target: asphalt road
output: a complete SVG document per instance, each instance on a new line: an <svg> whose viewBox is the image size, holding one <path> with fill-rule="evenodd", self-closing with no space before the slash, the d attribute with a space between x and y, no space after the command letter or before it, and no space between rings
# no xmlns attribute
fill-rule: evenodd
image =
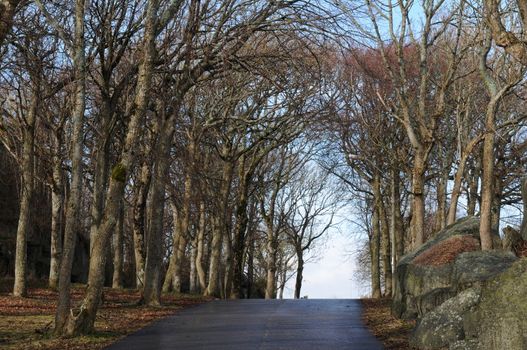
<svg viewBox="0 0 527 350"><path fill-rule="evenodd" d="M276 350L280 349L295 350L327 349L372 350L383 349L382 344L370 334L361 321L361 305L359 300L304 300L242 300L214 301L191 308L157 322L123 339L107 348L113 350L152 350L156 349L207 350L219 349L232 350L250 350L255 349Z"/></svg>

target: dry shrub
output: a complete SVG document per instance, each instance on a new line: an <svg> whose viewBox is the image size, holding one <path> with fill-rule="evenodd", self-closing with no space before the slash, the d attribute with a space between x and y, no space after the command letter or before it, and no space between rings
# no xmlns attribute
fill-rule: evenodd
<svg viewBox="0 0 527 350"><path fill-rule="evenodd" d="M413 263L418 265L429 266L439 266L453 262L458 255L464 252L476 251L480 249L480 244L478 240L471 236L466 235L462 236L453 236L433 246L414 258Z"/></svg>

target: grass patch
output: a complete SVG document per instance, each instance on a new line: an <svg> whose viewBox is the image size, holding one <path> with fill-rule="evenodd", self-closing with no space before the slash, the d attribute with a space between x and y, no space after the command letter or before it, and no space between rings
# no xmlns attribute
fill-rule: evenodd
<svg viewBox="0 0 527 350"><path fill-rule="evenodd" d="M415 326L415 321L407 321L396 318L391 313L391 299L362 299L363 309L363 313L362 317L366 325L375 336L382 341L386 349L393 350L406 350L411 349L408 342L409 335Z"/></svg>
<svg viewBox="0 0 527 350"><path fill-rule="evenodd" d="M163 306L154 308L136 305L141 295L135 290L120 290L104 289L103 304L99 311L95 324L96 331L91 335L68 339L60 339L52 336L54 314L56 306L57 293L47 288L31 288L27 298L16 298L6 292L0 292L0 348L8 350L20 349L24 350L28 349L101 349L121 338L140 329L154 321L171 315L185 308L200 304L209 300L201 296L180 294L176 295L166 295L162 297ZM72 289L72 298L74 307L80 303L85 289L84 285L75 285Z"/></svg>

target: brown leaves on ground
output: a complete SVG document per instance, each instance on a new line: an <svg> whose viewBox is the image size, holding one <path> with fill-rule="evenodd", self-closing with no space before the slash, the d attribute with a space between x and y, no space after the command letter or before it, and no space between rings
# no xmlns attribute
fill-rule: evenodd
<svg viewBox="0 0 527 350"><path fill-rule="evenodd" d="M480 242L475 238L468 235L462 236L453 236L431 247L413 259L413 263L416 264L426 266L439 266L453 262L458 255L464 252L476 251L480 249Z"/></svg>
<svg viewBox="0 0 527 350"><path fill-rule="evenodd" d="M368 328L376 337L382 341L386 349L391 350L406 350L411 349L408 342L408 338L415 325L415 321L406 321L395 318L391 313L391 299L362 299L363 306L364 308L362 318Z"/></svg>
<svg viewBox="0 0 527 350"><path fill-rule="evenodd" d="M103 297L103 303L96 320L96 331L93 335L70 339L56 339L51 336L57 297L57 292L44 288L29 289L28 298L17 298L5 293L0 293L0 349L101 349L120 338L141 328L158 319L171 315L184 308L193 306L207 301L207 299L200 296L181 295L183 296L167 295L162 298L163 306L155 308L136 305L140 297L139 292L132 290L119 290L105 289ZM79 303L84 293L84 286L78 285L72 289L73 304Z"/></svg>

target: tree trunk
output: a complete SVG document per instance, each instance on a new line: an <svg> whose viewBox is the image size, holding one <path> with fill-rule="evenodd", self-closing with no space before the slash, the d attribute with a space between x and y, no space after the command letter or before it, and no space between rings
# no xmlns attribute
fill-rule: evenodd
<svg viewBox="0 0 527 350"><path fill-rule="evenodd" d="M55 334L62 335L67 333L67 323L70 316L70 295L71 273L75 250L75 246L77 234L81 205L83 169L82 170L83 141L84 137L83 132L85 105L86 73L84 29L85 0L76 0L75 11L75 51L74 62L76 91L73 115L72 152L71 157L71 179L69 196L66 208L63 253L60 267L58 297L58 301L55 319Z"/></svg>
<svg viewBox="0 0 527 350"><path fill-rule="evenodd" d="M392 291L392 268L391 257L392 253L391 248L389 227L385 208L384 203L382 197L382 193L379 187L379 194L380 196L378 200L380 221L381 237L382 260L383 266L383 270L385 286L385 297L391 297Z"/></svg>
<svg viewBox="0 0 527 350"><path fill-rule="evenodd" d="M149 164L145 161L142 166L138 187L137 196L136 194L133 210L133 230L134 252L136 275L136 286L138 289L142 289L144 285L144 270L146 254L145 249L145 232L146 228L145 221L146 207L147 201L151 178L151 170Z"/></svg>
<svg viewBox="0 0 527 350"><path fill-rule="evenodd" d="M133 164L137 144L140 137L141 124L146 114L152 77L155 48L154 44L155 34L155 19L157 14L158 0L150 0L147 5L146 23L144 33L144 46L143 61L140 65L135 104L136 108L130 120L120 160L112 169L103 217L99 226L89 265L88 286L78 314L69 313L68 324L64 332L59 332L70 336L92 332L97 311L101 298L106 260L105 249L109 243L111 235L115 227L128 176ZM61 273L58 280L62 281L65 275L62 269L64 261L61 265ZM69 303L69 297L65 315L68 315ZM62 324L56 321L56 325L61 325L58 329L63 329ZM69 278L71 267L70 263L70 271L66 274ZM85 16L77 16L81 19ZM84 1L78 0L79 4ZM66 255L65 249L64 260Z"/></svg>
<svg viewBox="0 0 527 350"><path fill-rule="evenodd" d="M299 299L301 294L301 290L303 278L304 261L303 258L303 251L304 250L296 248L297 262L297 266L296 277L295 288L294 297L295 299Z"/></svg>
<svg viewBox="0 0 527 350"><path fill-rule="evenodd" d="M164 127L161 130L159 139L154 154L158 157L155 161L151 189L151 197L149 203L151 207L149 211L150 217L147 238L147 252L145 264L145 281L143 295L143 299L146 305L153 306L157 306L161 304L161 271L162 257L163 223L165 204L165 188L168 171L170 165L169 158L174 129L174 124L170 118L164 123Z"/></svg>
<svg viewBox="0 0 527 350"><path fill-rule="evenodd" d="M64 193L63 184L62 161L60 153L62 140L60 135L61 131L56 130L55 141L56 152L53 156L53 180L51 198L52 208L51 240L50 246L51 254L50 261L49 284L49 288L56 289L58 286L59 272L62 253L62 235L63 209Z"/></svg>
<svg viewBox="0 0 527 350"><path fill-rule="evenodd" d="M213 227L210 262L209 269L209 278L207 287L204 293L205 296L210 296L219 297L220 295L219 285L220 265L220 261L222 246L222 235L221 220L216 214L213 219L214 222Z"/></svg>
<svg viewBox="0 0 527 350"><path fill-rule="evenodd" d="M22 186L16 241L15 266L15 277L13 291L13 295L19 297L27 297L27 238L29 234L30 228L31 209L34 192L34 146L36 117L38 101L38 86L36 86L33 92L34 95L25 122L23 133L22 160L21 164Z"/></svg>
<svg viewBox="0 0 527 350"><path fill-rule="evenodd" d="M214 219L214 227L212 240L211 255L209 271L209 283L205 292L205 296L212 296L219 297L220 295L219 281L220 275L220 262L223 236L227 234L228 230L228 226L227 222L228 216L228 202L231 186L233 174L233 165L229 162L225 161L223 165L222 176L222 182L220 190L220 199L219 210ZM222 151L226 154L226 149Z"/></svg>
<svg viewBox="0 0 527 350"><path fill-rule="evenodd" d="M371 272L372 286L372 298L377 299L381 297L380 268L380 256L379 252L380 248L380 216L379 212L380 210L377 196L374 196L373 212L372 217L372 231L370 239ZM377 174L373 182L373 187L374 189L378 187L379 178Z"/></svg>
<svg viewBox="0 0 527 350"><path fill-rule="evenodd" d="M178 256L179 242L181 238L181 219L179 214L178 209L174 201L171 201L170 205L171 207L173 220L172 235L172 253L170 256L169 265L166 274L162 289L163 293L168 293L174 289L175 284L180 285L179 281L176 283L174 282L176 265L178 265ZM176 290L178 292L180 291Z"/></svg>
<svg viewBox="0 0 527 350"><path fill-rule="evenodd" d="M278 240L276 236L272 225L267 228L267 271L266 282L265 299L272 299L276 298L276 292L275 288L276 280L277 262L278 244Z"/></svg>
<svg viewBox="0 0 527 350"><path fill-rule="evenodd" d="M417 150L415 156L412 172L412 218L411 227L413 243L413 248L416 249L424 243L424 223L425 209L424 186L425 162L425 158L422 150Z"/></svg>
<svg viewBox="0 0 527 350"><path fill-rule="evenodd" d="M520 233L523 239L523 240L527 241L527 177L523 177L521 180L521 194L523 205L523 214L522 221L520 229Z"/></svg>
<svg viewBox="0 0 527 350"><path fill-rule="evenodd" d="M197 275L201 292L204 292L206 288L206 278L205 272L203 266L204 239L205 234L206 224L205 203L201 200L199 210L199 225L197 237L197 244L196 263L195 261Z"/></svg>
<svg viewBox="0 0 527 350"><path fill-rule="evenodd" d="M197 237L196 237L191 244L190 251L190 269L189 278L190 282L189 285L189 289L190 293L194 294L198 292L199 288L197 278L196 260L197 250Z"/></svg>
<svg viewBox="0 0 527 350"><path fill-rule="evenodd" d="M482 250L492 250L492 206L494 190L493 178L494 166L494 134L493 127L494 125L493 112L488 110L486 126L487 130L485 135L483 147L482 168L481 202L480 221L480 237Z"/></svg>
<svg viewBox="0 0 527 350"><path fill-rule="evenodd" d="M114 233L113 252L114 252L113 259L113 269L112 288L119 289L123 288L122 279L123 281L123 258L124 250L123 246L124 226L124 203L121 203L121 208L116 229Z"/></svg>

